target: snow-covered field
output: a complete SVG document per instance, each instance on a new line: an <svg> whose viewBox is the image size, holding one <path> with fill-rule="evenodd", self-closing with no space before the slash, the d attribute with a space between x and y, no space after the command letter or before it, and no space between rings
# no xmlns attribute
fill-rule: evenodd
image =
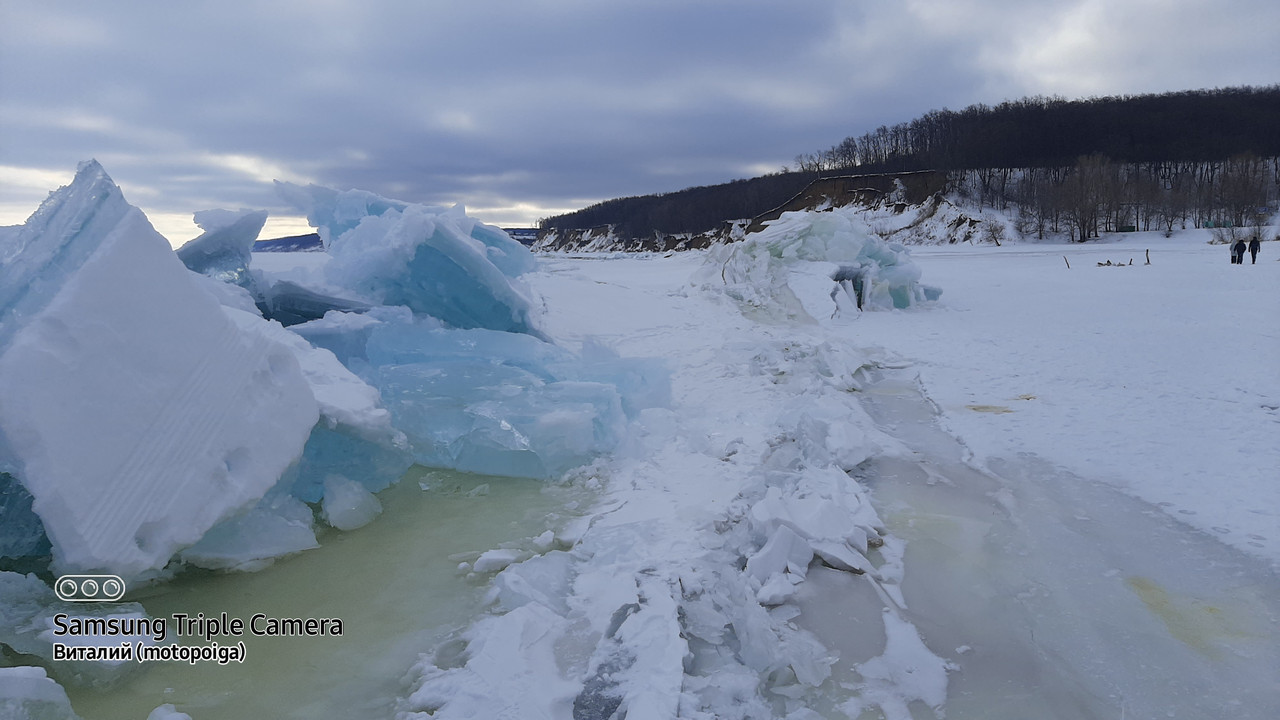
<svg viewBox="0 0 1280 720"><path fill-rule="evenodd" d="M1280 564L1280 291L1280 244L1265 243L1256 265L1231 266L1225 245L1207 245L1208 231L1189 230L1167 239L1158 233L1126 234L1122 240L1086 244L916 248L913 253L929 281L946 289L940 307L902 313L866 313L851 334L861 346L880 346L911 364L949 429L975 454L978 464L1027 453L1128 492L1240 550ZM1109 260L1124 267L1098 267Z"/></svg>
<svg viewBox="0 0 1280 720"><path fill-rule="evenodd" d="M312 463L345 469L362 504L377 486L328 448L354 447L372 462L387 455L355 440L373 435L401 466L403 429L419 462L453 463L451 471L414 470L347 531L331 471L251 508L257 520L304 530L306 551L251 575L187 573L131 596L149 615L287 613L345 619L342 637L252 646L244 665L147 668L107 688L71 687L71 702L86 720L243 717L350 718L758 718L951 718L1272 718L1280 716L1280 372L1280 249L1266 242L1256 265L1234 266L1205 233L1136 234L1083 245L943 246L904 251L875 241L849 213L791 215L751 242L674 255L542 256L538 266L461 213L400 204L378 216L333 217L334 237L354 225L378 253L362 254L356 243L327 256L261 256L234 266L244 284L303 313L313 301L415 306L326 315L298 330L327 353L245 311L221 311L266 347L288 346L298 361L270 364L320 404ZM41 580L5 572L0 614L32 625L0 629L31 649L48 609ZM222 531L219 556L260 568L266 532L241 517ZM38 669L0 668L0 693L56 705L58 689ZM528 478L498 481L455 472L487 467ZM98 308L87 299L65 317L93 317ZM173 552L162 547L145 560L158 569ZM165 255L169 275L195 283ZM40 352L74 345L27 341ZM368 417L341 424L352 405ZM303 502L324 508L315 525ZM66 287L97 291L72 275Z"/></svg>

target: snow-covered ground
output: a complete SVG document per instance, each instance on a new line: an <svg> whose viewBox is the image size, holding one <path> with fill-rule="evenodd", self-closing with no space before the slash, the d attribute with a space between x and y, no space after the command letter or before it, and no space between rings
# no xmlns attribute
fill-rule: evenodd
<svg viewBox="0 0 1280 720"><path fill-rule="evenodd" d="M1083 476L1113 485L1250 554L1280 565L1280 308L1280 243L1264 243L1256 265L1230 265L1225 245L1207 245L1208 231L1186 231L1167 239L1158 233L1126 234L1122 240L1086 244L916 248L913 254L929 281L947 292L940 307L910 312L865 314L852 332L860 346L881 346L912 365L948 428L975 454L978 463L1028 452Z"/></svg>

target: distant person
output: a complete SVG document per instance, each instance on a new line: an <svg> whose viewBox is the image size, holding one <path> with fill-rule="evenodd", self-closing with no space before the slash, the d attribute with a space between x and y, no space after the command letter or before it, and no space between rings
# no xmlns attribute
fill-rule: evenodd
<svg viewBox="0 0 1280 720"><path fill-rule="evenodd" d="M1243 257L1246 250L1246 245L1243 239L1241 238L1231 247L1232 255L1232 264L1243 264Z"/></svg>
<svg viewBox="0 0 1280 720"><path fill-rule="evenodd" d="M1260 239L1256 234L1251 240L1248 246L1248 250L1251 256L1251 264L1256 264L1256 258L1260 248Z"/></svg>

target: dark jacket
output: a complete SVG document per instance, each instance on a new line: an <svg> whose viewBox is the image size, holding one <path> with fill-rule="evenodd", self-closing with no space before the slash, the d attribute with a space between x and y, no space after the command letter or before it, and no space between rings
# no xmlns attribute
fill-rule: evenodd
<svg viewBox="0 0 1280 720"><path fill-rule="evenodd" d="M1246 250L1246 246L1244 240L1239 240L1231 248L1233 252L1238 255L1242 255Z"/></svg>
<svg viewBox="0 0 1280 720"><path fill-rule="evenodd" d="M1248 251L1255 253L1259 251L1260 247L1260 240L1255 237L1250 242L1248 246Z"/></svg>

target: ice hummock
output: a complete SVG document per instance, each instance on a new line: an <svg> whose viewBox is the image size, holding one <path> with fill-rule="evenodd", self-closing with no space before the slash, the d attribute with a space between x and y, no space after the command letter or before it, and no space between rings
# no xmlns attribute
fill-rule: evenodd
<svg viewBox="0 0 1280 720"><path fill-rule="evenodd" d="M391 200L363 191L338 191L325 188L276 182L283 197L308 214L309 221L317 227L331 259L324 267L325 282L331 287L345 289L374 304L409 307L414 313L433 316L454 327L535 333L532 302L516 278L536 265L530 251L496 228L490 228L467 216L461 205L445 210Z"/></svg>
<svg viewBox="0 0 1280 720"><path fill-rule="evenodd" d="M6 233L0 257L0 466L24 485L51 543L56 571L106 571L132 579L161 569L176 551L194 543L215 524L256 503L298 456L319 416L317 402L293 351L278 341L238 327L137 208L130 206L98 162L82 163L72 184L53 193L17 233Z"/></svg>
<svg viewBox="0 0 1280 720"><path fill-rule="evenodd" d="M588 340L577 353L542 340L518 276L536 266L529 251L501 231L468 218L460 207L440 211L363 193L281 185L283 193L308 197L331 255L321 275L284 277L250 269L250 250L266 215L259 211L203 211L195 216L206 232L175 254L95 162L88 162L71 185L52 194L26 225L0 232L0 372L0 473L16 492L7 495L0 546L9 558L53 557L54 571L109 571L131 580L156 574L173 558L209 568L253 569L316 544L310 502L336 527L356 527L376 515L376 492L396 481L415 459L431 466L549 479L620 447L636 414L671 400L666 368L656 361L624 359ZM296 334L269 319L274 315L302 324Z"/></svg>
<svg viewBox="0 0 1280 720"><path fill-rule="evenodd" d="M798 262L824 263L834 284L827 298L822 299L824 316L854 313L861 310L903 309L940 298L941 290L920 283L921 271L901 244L882 240L868 229L852 208L839 208L824 212L808 211L788 212L742 242L723 245L712 250L698 280L706 287L718 286L753 313L787 320L812 321L817 303L796 297L788 278Z"/></svg>
<svg viewBox="0 0 1280 720"><path fill-rule="evenodd" d="M623 359L588 340L580 354L542 340L518 277L535 266L530 252L501 231L468 218L460 207L444 210L390 200L360 191L341 191L279 183L283 195L306 210L326 242L330 259L323 265L323 292L347 292L381 305L362 313L329 312L324 318L291 327L313 344L328 349L379 391L396 427L407 433L417 461L423 465L519 477L552 478L620 446L628 423L638 411L670 402L667 370L654 361Z"/></svg>
<svg viewBox="0 0 1280 720"><path fill-rule="evenodd" d="M313 344L327 349L379 391L395 425L407 434L417 463L472 472L546 479L558 476L622 445L629 420L643 409L669 403L670 390L665 368L655 362L623 359L588 340L579 354L545 341L536 326L534 308L519 276L537 266L530 251L502 231L469 218L461 206L442 210L385 198L370 193L277 183L283 197L305 211L325 243L328 258L318 273L275 277L275 289L291 283L300 290L360 298L374 306L358 313L331 311L322 318L290 327ZM318 498L295 489L295 494L309 501ZM337 470L337 474L354 478L356 472Z"/></svg>

